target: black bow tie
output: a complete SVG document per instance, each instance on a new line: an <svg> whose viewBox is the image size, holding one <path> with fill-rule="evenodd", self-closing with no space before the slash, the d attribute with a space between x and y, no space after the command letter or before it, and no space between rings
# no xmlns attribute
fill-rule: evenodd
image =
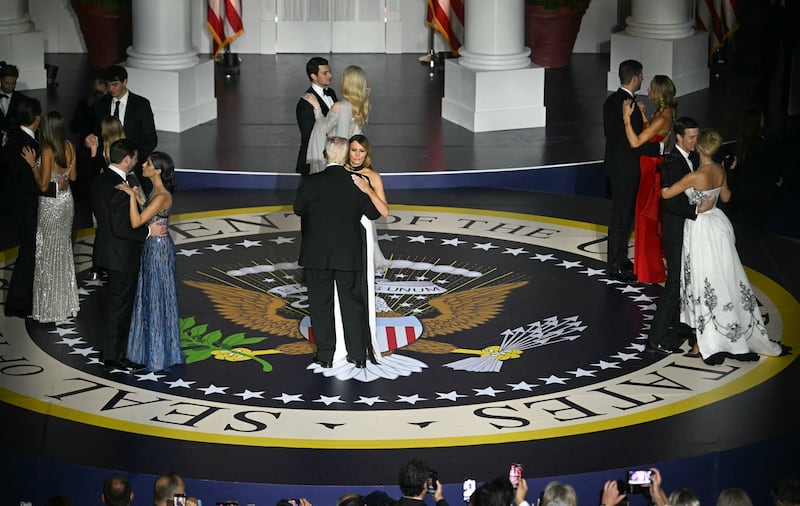
<svg viewBox="0 0 800 506"><path fill-rule="evenodd" d="M323 94L327 96L333 96L333 92L331 89L327 88L323 89Z"/></svg>
<svg viewBox="0 0 800 506"><path fill-rule="evenodd" d="M0 95L0 99L7 99L11 97L7 94L3 94L5 93L1 94Z"/></svg>

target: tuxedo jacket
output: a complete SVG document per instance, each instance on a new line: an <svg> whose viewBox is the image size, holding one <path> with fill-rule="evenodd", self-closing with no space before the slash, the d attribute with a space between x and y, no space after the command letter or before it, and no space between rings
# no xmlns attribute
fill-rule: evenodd
<svg viewBox="0 0 800 506"><path fill-rule="evenodd" d="M625 100L632 97L624 89L620 88L608 97L604 103L603 110L603 116L604 132L606 140L604 162L605 173L609 178L624 179L639 179L640 175L639 159L641 155L660 157L660 147L659 143L649 142L644 144L638 148L631 148L625 130L622 113L622 107ZM636 106L631 117L631 124L634 131L637 135L642 132L644 126L641 114Z"/></svg>
<svg viewBox="0 0 800 506"><path fill-rule="evenodd" d="M139 154L140 165L155 148L158 142L152 109L149 100L128 90L128 98L123 121L123 129L127 138L135 143ZM111 95L106 95L94 104L96 124L96 135L101 139L100 124L105 117L112 115L112 103L114 99Z"/></svg>
<svg viewBox="0 0 800 506"><path fill-rule="evenodd" d="M695 205L690 204L684 193L668 199L663 199L662 215L662 238L663 242L682 243L684 219L696 219ZM665 160L661 167L661 187L671 186L692 170L678 149L674 149L666 155Z"/></svg>
<svg viewBox="0 0 800 506"><path fill-rule="evenodd" d="M116 185L125 181L117 173L109 168L95 178L92 187L92 203L97 221L97 230L94 246L94 261L97 267L124 272L134 272L139 270L142 245L147 236L148 226L142 226L135 229L131 227L129 211L130 207L128 194L115 188Z"/></svg>
<svg viewBox="0 0 800 506"><path fill-rule="evenodd" d="M7 144L3 149L3 163L6 173L6 183L9 187L8 192L14 203L14 213L18 225L25 229L31 229L35 234L38 218L38 202L39 196L56 197L56 184L51 182L46 191L42 192L34 176L33 171L21 154L23 147L29 147L38 152L39 148L39 143L19 127L15 127L9 132Z"/></svg>
<svg viewBox="0 0 800 506"><path fill-rule="evenodd" d="M25 95L16 91L11 94L8 108L5 114L2 112L2 108L0 108L0 131L5 131L9 133L18 126L18 124L15 117L18 106L25 96Z"/></svg>
<svg viewBox="0 0 800 506"><path fill-rule="evenodd" d="M307 176L309 172L309 166L306 160L309 141L315 122L313 106L302 98L298 102L296 108L296 118L301 137L301 144L296 164L296 172ZM309 87L306 92L316 95L323 115L327 115L329 110L327 105L321 96L314 91L313 87ZM334 103L338 100L333 89L329 87Z"/></svg>
<svg viewBox="0 0 800 506"><path fill-rule="evenodd" d="M294 202L294 211L301 219L301 242L299 264L308 268L323 270L362 271L364 267L365 241L365 231L360 222L362 214L373 220L381 216L368 197L353 183L350 172L340 165L331 165L321 172L304 177Z"/></svg>

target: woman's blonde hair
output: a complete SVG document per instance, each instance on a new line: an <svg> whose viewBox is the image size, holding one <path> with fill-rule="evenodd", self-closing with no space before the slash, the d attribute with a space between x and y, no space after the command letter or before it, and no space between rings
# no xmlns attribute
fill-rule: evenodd
<svg viewBox="0 0 800 506"><path fill-rule="evenodd" d="M698 152L706 156L712 157L722 145L722 137L718 132L712 129L702 129L699 135L696 146Z"/></svg>
<svg viewBox="0 0 800 506"><path fill-rule="evenodd" d="M548 483L548 484L542 493L541 502L541 506L577 506L577 494L572 486L555 481Z"/></svg>
<svg viewBox="0 0 800 506"><path fill-rule="evenodd" d="M675 95L676 95L676 88L672 80L667 75L655 75L652 80L650 85L653 93L653 97L656 105L656 114L668 108L672 110L673 116L676 114L677 102Z"/></svg>
<svg viewBox="0 0 800 506"><path fill-rule="evenodd" d="M342 74L342 95L351 105L353 118L361 129L368 121L369 110L370 108L366 77L363 69L357 66L352 65L345 68Z"/></svg>
<svg viewBox="0 0 800 506"><path fill-rule="evenodd" d="M107 164L110 163L110 146L115 141L126 137L123 127L119 119L113 116L106 116L101 122L101 134L103 145L103 156Z"/></svg>
<svg viewBox="0 0 800 506"><path fill-rule="evenodd" d="M716 502L716 506L754 506L749 496L743 489L733 487L722 490Z"/></svg>

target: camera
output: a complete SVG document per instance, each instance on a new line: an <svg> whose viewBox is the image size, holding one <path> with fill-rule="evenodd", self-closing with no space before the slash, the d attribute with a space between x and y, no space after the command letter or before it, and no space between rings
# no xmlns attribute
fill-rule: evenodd
<svg viewBox="0 0 800 506"><path fill-rule="evenodd" d="M477 487L476 484L476 479L469 478L463 481L463 499L465 503L469 503L472 495L475 491Z"/></svg>
<svg viewBox="0 0 800 506"><path fill-rule="evenodd" d="M522 477L522 472L523 468L522 464L512 463L509 470L509 480L515 490L519 486L519 481Z"/></svg>
<svg viewBox="0 0 800 506"><path fill-rule="evenodd" d="M438 473L434 470L430 470L429 473L426 485L428 493L433 494L436 492L438 480Z"/></svg>
<svg viewBox="0 0 800 506"><path fill-rule="evenodd" d="M186 495L177 493L173 495L173 506L186 506Z"/></svg>

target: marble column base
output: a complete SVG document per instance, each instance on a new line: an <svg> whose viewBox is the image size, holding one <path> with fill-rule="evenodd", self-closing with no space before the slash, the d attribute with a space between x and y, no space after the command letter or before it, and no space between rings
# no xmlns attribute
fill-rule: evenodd
<svg viewBox="0 0 800 506"><path fill-rule="evenodd" d="M173 132L181 132L217 117L217 103L214 93L214 62L209 60L191 67L174 70L153 70L126 66L130 91L150 99L157 130Z"/></svg>
<svg viewBox="0 0 800 506"><path fill-rule="evenodd" d="M518 129L546 126L546 109L544 105L544 68L531 63L527 68L488 71L471 69L463 66L454 59L447 59L445 63L445 92L442 104L442 117L471 131L478 132Z"/></svg>
<svg viewBox="0 0 800 506"><path fill-rule="evenodd" d="M44 33L39 31L28 31L28 32L0 35L0 59L17 66L20 74L17 83L17 91L46 88L47 84L47 77L44 65Z"/></svg>
<svg viewBox="0 0 800 506"><path fill-rule="evenodd" d="M669 76L675 84L678 97L707 88L709 84L708 53L708 33L699 31L688 37L677 39L656 39L633 36L624 32L611 34L611 53L607 84L607 88L610 92L619 88L618 66L620 62L629 59L639 60L644 65L644 81L640 93L645 93L648 85L654 75L661 74Z"/></svg>

